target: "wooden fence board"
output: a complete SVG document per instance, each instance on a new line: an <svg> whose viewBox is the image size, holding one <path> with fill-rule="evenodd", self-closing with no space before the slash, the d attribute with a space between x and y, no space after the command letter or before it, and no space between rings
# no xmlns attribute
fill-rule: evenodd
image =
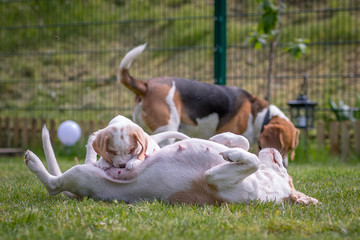
<svg viewBox="0 0 360 240"><path fill-rule="evenodd" d="M338 139L339 131L339 123L337 122L331 122L330 125L329 140L330 138L330 152L333 154L338 154L339 152L339 146L338 148L339 142L339 137Z"/></svg>
<svg viewBox="0 0 360 240"><path fill-rule="evenodd" d="M55 138L56 134L57 136L56 127L56 123L55 119L51 119L50 122L50 138L51 142L54 142Z"/></svg>
<svg viewBox="0 0 360 240"><path fill-rule="evenodd" d="M14 120L13 137L13 146L18 147L19 145L19 139L20 125L20 121L18 117L17 116Z"/></svg>
<svg viewBox="0 0 360 240"><path fill-rule="evenodd" d="M36 145L37 139L37 134L38 120L34 118L33 118L31 123L30 138L30 142L29 142L31 146L32 146Z"/></svg>
<svg viewBox="0 0 360 240"><path fill-rule="evenodd" d="M29 122L28 118L24 118L23 120L22 127L22 141L21 146L23 147L27 147L28 145L28 128Z"/></svg>
<svg viewBox="0 0 360 240"><path fill-rule="evenodd" d="M5 146L11 146L11 141L12 137L11 134L10 121L10 117L6 117L5 122L5 138L6 136Z"/></svg>
<svg viewBox="0 0 360 240"><path fill-rule="evenodd" d="M347 160L350 150L350 137L349 126L349 122L347 121L342 121L340 126L341 132L341 158L343 161Z"/></svg>
<svg viewBox="0 0 360 240"><path fill-rule="evenodd" d="M319 147L324 147L325 143L325 122L323 121L318 121L317 126L317 143Z"/></svg>
<svg viewBox="0 0 360 240"><path fill-rule="evenodd" d="M0 115L0 147L1 147L5 145L4 140L5 142L5 138L4 129L2 125L3 121L3 119Z"/></svg>
<svg viewBox="0 0 360 240"><path fill-rule="evenodd" d="M360 154L360 121L356 121L354 124L354 149L357 154Z"/></svg>

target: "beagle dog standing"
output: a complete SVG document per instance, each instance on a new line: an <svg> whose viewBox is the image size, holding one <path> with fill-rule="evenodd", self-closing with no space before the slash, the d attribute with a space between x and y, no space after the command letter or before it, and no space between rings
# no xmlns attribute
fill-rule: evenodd
<svg viewBox="0 0 360 240"><path fill-rule="evenodd" d="M112 167L130 169L135 167L147 156L160 149L159 144L157 143L169 138L187 139L187 136L178 132L165 132L150 136L139 126L124 116L119 115L111 120L106 128L100 130L91 135L93 149L101 157L97 164L101 169L108 169Z"/></svg>
<svg viewBox="0 0 360 240"><path fill-rule="evenodd" d="M68 196L73 198L90 197L96 200L111 201L116 200L130 203L145 200L150 201L156 199L171 203L202 204L212 204L244 202L258 200L262 202L271 201L278 203L286 200L306 204L318 204L317 200L295 190L291 179L282 163L282 158L277 150L268 148L261 150L258 157L254 154L248 152L249 144L248 140L242 136L229 133L224 133L214 136L210 140L196 139L195 138L183 140L159 149L147 157L135 168L130 169L124 168L115 168L122 171L115 177L107 174L107 172L97 166L97 155L92 146L94 139L90 137L88 142L85 164L75 166L64 173L61 172L55 157L50 141L48 130L44 126L42 134L43 145L49 171L44 166L39 158L29 150L25 153L25 162L27 166L39 179L52 196L63 192Z"/></svg>
<svg viewBox="0 0 360 240"><path fill-rule="evenodd" d="M117 79L136 95L133 116L133 120L142 127L149 129L155 133L167 131L180 131L190 136L207 139L217 133L230 132L243 135L252 143L259 141L260 148L271 147L279 150L283 157L285 168L288 163L288 153L291 152L292 161L295 155L295 149L298 144L298 138L299 132L280 109L264 100L254 96L242 89L235 87L222 86L173 77L165 77L153 78L146 81L141 81L134 78L129 74L129 68L136 57L144 51L146 45L141 45L128 52L120 63Z"/></svg>

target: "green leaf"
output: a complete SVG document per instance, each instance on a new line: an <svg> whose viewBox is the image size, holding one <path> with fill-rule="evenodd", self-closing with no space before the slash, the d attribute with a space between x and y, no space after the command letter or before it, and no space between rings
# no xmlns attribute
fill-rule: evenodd
<svg viewBox="0 0 360 240"><path fill-rule="evenodd" d="M308 50L307 44L305 43L309 42L308 40L300 38L296 39L294 40L296 41L287 43L286 47L283 49L288 52L293 56L296 58L297 58L303 55L307 54Z"/></svg>
<svg viewBox="0 0 360 240"><path fill-rule="evenodd" d="M264 34L259 34L261 33L254 31L256 32L252 32L250 36L245 40L245 44L247 44L255 48L256 49L260 49L264 46L266 46L267 42L268 35Z"/></svg>

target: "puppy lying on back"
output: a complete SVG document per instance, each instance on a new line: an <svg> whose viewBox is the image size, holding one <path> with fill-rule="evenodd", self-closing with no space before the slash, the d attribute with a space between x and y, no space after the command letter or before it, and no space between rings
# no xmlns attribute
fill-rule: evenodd
<svg viewBox="0 0 360 240"><path fill-rule="evenodd" d="M307 204L319 204L318 200L296 190L291 179L282 163L282 157L277 150L269 148L261 150L258 157L248 151L249 141L244 137L230 133L224 133L214 136L210 140L194 139L187 139L162 148L143 160L140 165L132 170L122 169L122 172L117 179L110 177L106 172L95 165L97 160L96 153L90 144L87 145L86 163L74 166L66 172L62 173L57 162L51 144L48 130L44 127L42 133L43 145L49 171L46 169L42 162L35 154L28 150L25 155L25 162L27 166L40 180L51 195L55 195L63 192L67 196L74 198L90 197L96 200L109 201L114 200L128 202L160 200L170 203L199 204L212 204L248 202L257 200L263 202L274 202L279 203L286 201Z"/></svg>
<svg viewBox="0 0 360 240"><path fill-rule="evenodd" d="M126 168L129 170L135 167L148 156L160 149L158 143L168 138L186 139L190 138L181 133L172 131L158 134L151 136L144 132L143 129L133 122L125 117L119 115L110 121L107 127L96 132L90 137L92 140L92 146L96 153L101 157L96 164L99 167L104 170L109 169L108 174L116 177L117 170L113 168Z"/></svg>

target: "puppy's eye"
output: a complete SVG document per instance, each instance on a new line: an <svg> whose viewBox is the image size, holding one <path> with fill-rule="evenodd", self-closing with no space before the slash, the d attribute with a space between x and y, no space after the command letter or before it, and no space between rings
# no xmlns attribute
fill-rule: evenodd
<svg viewBox="0 0 360 240"><path fill-rule="evenodd" d="M134 147L129 147L127 151L127 154L133 154L136 148Z"/></svg>
<svg viewBox="0 0 360 240"><path fill-rule="evenodd" d="M108 150L108 153L112 155L117 155L117 152L110 150Z"/></svg>

